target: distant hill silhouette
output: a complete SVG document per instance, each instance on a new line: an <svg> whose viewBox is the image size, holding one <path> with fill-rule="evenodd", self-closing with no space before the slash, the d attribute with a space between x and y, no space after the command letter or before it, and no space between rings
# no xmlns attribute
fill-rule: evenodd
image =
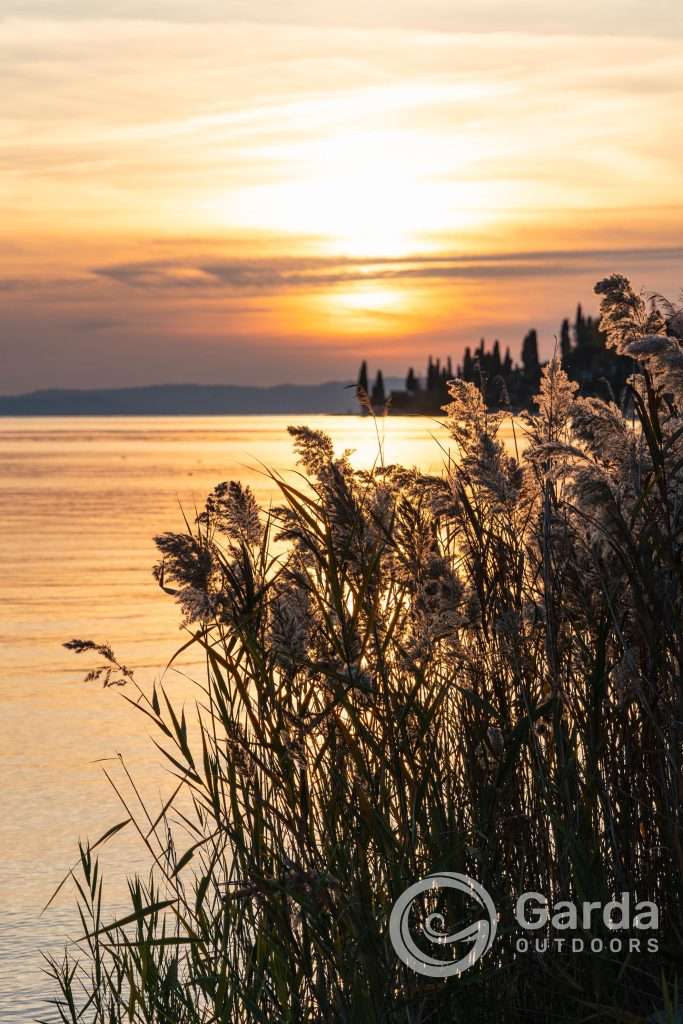
<svg viewBox="0 0 683 1024"><path fill-rule="evenodd" d="M339 413L356 412L355 391L344 382L329 382L318 385L281 385L270 387L183 385L168 385L113 389L82 390L60 389L43 390L15 396L0 396L0 416L45 416L194 415Z"/></svg>

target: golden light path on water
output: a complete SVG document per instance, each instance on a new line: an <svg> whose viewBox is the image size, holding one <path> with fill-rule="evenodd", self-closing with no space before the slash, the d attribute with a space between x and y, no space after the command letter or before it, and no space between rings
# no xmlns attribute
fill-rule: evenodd
<svg viewBox="0 0 683 1024"><path fill-rule="evenodd" d="M0 727L4 776L0 796L0 1016L4 1024L50 1016L43 1001L51 992L42 974L38 947L59 948L67 927L75 934L71 893L65 890L42 919L38 913L74 859L78 837L94 839L125 815L101 773L120 752L156 808L169 787L144 719L122 700L119 692L81 681L87 665L61 648L62 641L74 637L107 641L146 685L156 678L183 639L175 603L158 589L150 573L156 557L153 536L165 530L183 530L181 507L191 517L217 482L234 478L250 484L263 508L277 499L276 487L265 470L291 471L295 462L286 427L292 421L329 431L339 452L351 447L356 466L371 466L378 456L378 443L372 419L359 417L253 416L214 418L148 418L0 419L0 608L2 717ZM399 462L437 473L442 469L450 441L437 420L392 417L378 422L386 463ZM120 898L123 871L149 866L139 842L123 834L104 858L114 880L108 892L112 905ZM169 672L164 680L173 698L193 700L193 686L181 675Z"/></svg>

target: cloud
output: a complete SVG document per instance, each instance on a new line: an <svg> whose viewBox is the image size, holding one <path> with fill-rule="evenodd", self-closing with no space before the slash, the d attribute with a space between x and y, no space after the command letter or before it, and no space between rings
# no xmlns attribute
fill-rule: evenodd
<svg viewBox="0 0 683 1024"><path fill-rule="evenodd" d="M570 6L544 0L478 0L374 0L373 4L364 0L290 0L286 4L279 0L203 0L117 0L116 4L103 0L3 0L4 17L29 17L63 21L78 20L141 21L188 24L216 24L242 21L262 24L334 26L388 29L397 27L445 32L496 32L533 31L541 33L628 35L673 35L683 33L683 14L679 0L650 0L645 16L642 0L603 0L599 5L592 0L575 0Z"/></svg>
<svg viewBox="0 0 683 1024"><path fill-rule="evenodd" d="M645 248L541 251L491 254L414 256L372 259L304 258L192 261L165 260L128 262L94 268L92 274L135 288L152 290L219 289L248 294L280 292L295 289L314 289L373 282L432 281L455 279L483 279L558 277L593 270L602 273L607 263L675 261L683 258L683 248Z"/></svg>
<svg viewBox="0 0 683 1024"><path fill-rule="evenodd" d="M394 223L419 246L422 234L444 227L455 235L466 216L479 213L487 224L501 211L674 204L683 186L683 145L670 124L683 81L683 50L671 27L665 38L542 35L556 14L539 17L540 3L383 3L363 4L384 27L378 32L359 27L362 12L351 3L220 3L214 10L225 17L209 25L210 3L94 4L8 0L3 12L39 12L45 20L10 19L0 22L0 82L13 101L3 113L0 164L0 213L8 234L74 233L136 231L138 239L161 232L316 234L334 242L348 229L362 235L363 225ZM577 0L565 25L591 26L583 0ZM339 13L348 13L349 27L330 29ZM665 6L652 2L647 13L664 18ZM508 31L491 31L503 11ZM615 31L622 30L613 5L607 4ZM283 12L297 24L270 25ZM449 31L421 30L446 19ZM620 18L628 18L633 4L619 4ZM124 20L135 12L160 20ZM482 24L472 33L474 7ZM184 12L194 23L176 20ZM603 19L605 5L594 5Z"/></svg>

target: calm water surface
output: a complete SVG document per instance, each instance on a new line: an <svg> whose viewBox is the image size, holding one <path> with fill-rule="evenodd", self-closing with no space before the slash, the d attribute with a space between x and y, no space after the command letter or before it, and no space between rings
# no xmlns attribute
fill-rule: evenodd
<svg viewBox="0 0 683 1024"><path fill-rule="evenodd" d="M80 681L87 666L60 646L71 636L109 642L146 686L156 679L182 639L174 602L158 590L149 572L155 560L154 535L168 529L182 529L180 505L192 515L216 483L231 478L250 483L263 506L276 496L262 463L284 472L295 464L285 425L302 421L331 433L339 451L353 447L355 464L371 465L378 451L373 422L355 417L228 417L222 418L0 419L0 609L1 693L0 738L3 770L0 815L0 1022L56 1019L45 1002L53 992L43 973L39 949L59 951L67 935L77 935L71 894L67 886L44 916L39 913L75 857L78 837L94 839L126 816L102 773L105 766L120 774L119 753L144 785L146 797L157 805L169 788L142 716L133 712L118 692ZM391 418L383 424L386 461L419 464L423 470L439 471L445 457L433 437L447 444L445 433L434 420ZM121 899L123 871L147 866L143 850L124 831L104 854L111 883L104 894L113 908ZM170 693L181 701L192 685L178 673L164 678Z"/></svg>

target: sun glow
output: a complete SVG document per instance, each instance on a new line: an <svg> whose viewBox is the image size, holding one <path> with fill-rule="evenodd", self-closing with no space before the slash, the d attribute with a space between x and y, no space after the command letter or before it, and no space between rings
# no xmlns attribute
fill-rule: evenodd
<svg viewBox="0 0 683 1024"><path fill-rule="evenodd" d="M400 309L404 302L404 298L398 290L361 285L356 290L333 293L329 300L334 304L342 308L357 312L381 312Z"/></svg>
<svg viewBox="0 0 683 1024"><path fill-rule="evenodd" d="M121 4L104 20L83 0L5 2L11 15L0 22L2 65L11 99L2 115L3 155L0 165L0 320L3 390L200 379L258 384L342 379L366 356L395 369L424 364L430 351L456 355L483 335L517 347L533 322L545 356L551 352L559 321L576 301L591 302L593 281L616 265L645 288L675 293L680 285L680 240L683 235L683 134L670 131L683 73L683 48L673 28L681 2L657 0L645 26L632 4L621 4L616 18L602 6L579 0L582 14L536 0L472 4L402 0L394 4L302 2ZM140 7L139 19L115 11ZM528 266L524 253L545 254Z"/></svg>
<svg viewBox="0 0 683 1024"><path fill-rule="evenodd" d="M404 328L415 314L413 298L410 292L399 285L387 285L360 281L329 290L321 290L315 297L309 296L302 315L315 325L316 329L342 336L370 336L383 337L395 334L399 324Z"/></svg>
<svg viewBox="0 0 683 1024"><path fill-rule="evenodd" d="M239 189L237 193L206 199L214 217L246 228L275 230L283 233L314 237L319 251L356 257L375 256L394 257L430 249L428 235L443 228L446 209L462 206L464 221L475 219L482 200L481 190L470 182L454 187L452 182L434 181L434 166L451 172L463 163L461 144L407 131L381 132L341 132L321 138L258 150L259 158L287 170L281 180Z"/></svg>
<svg viewBox="0 0 683 1024"><path fill-rule="evenodd" d="M322 139L310 147L312 176L307 182L307 201L298 207L308 229L325 234L334 249L356 257L379 255L390 257L417 251L424 246L424 234L439 228L443 214L443 192L432 180L438 148L438 141L404 132L348 133ZM451 153L449 163L452 169L456 154Z"/></svg>

